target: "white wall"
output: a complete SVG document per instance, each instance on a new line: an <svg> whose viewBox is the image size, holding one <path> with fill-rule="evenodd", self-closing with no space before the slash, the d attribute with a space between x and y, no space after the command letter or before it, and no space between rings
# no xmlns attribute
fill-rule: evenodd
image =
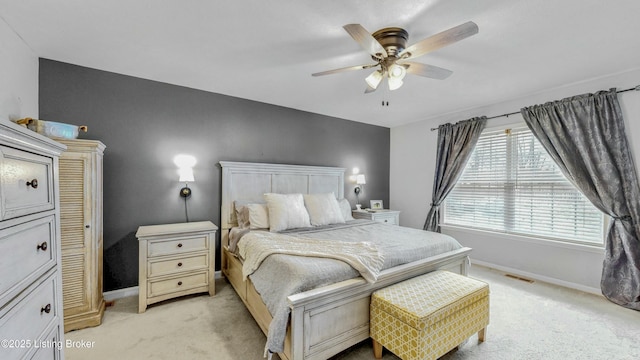
<svg viewBox="0 0 640 360"><path fill-rule="evenodd" d="M437 132L429 129L443 123L458 121L484 115L489 117L516 111L523 107L560 99L570 96L612 88L626 89L640 84L640 68L630 71L574 84L538 93L522 98L407 125L391 128L390 185L390 208L402 211L400 225L422 229L431 201L435 164ZM501 234L448 227L442 231L453 236L465 246L473 247L472 261L517 274L598 294L604 250L600 248L566 244ZM627 132L635 157L636 166L640 169L640 92L632 91L618 95L625 120ZM489 120L487 127L524 121L520 114Z"/></svg>
<svg viewBox="0 0 640 360"><path fill-rule="evenodd" d="M0 62L0 121L15 120L25 117L38 118L38 57L8 25L0 16Z"/></svg>

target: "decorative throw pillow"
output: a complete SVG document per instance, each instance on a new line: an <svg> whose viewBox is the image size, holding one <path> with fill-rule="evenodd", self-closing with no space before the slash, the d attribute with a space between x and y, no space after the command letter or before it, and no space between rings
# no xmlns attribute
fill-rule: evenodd
<svg viewBox="0 0 640 360"><path fill-rule="evenodd" d="M308 211L305 208L302 194L287 194L265 193L264 197L267 203L269 214L269 227L271 232L276 232L294 228L311 227Z"/></svg>
<svg viewBox="0 0 640 360"><path fill-rule="evenodd" d="M352 209L349 201L345 198L339 200L339 204L344 220L347 221L354 220L353 216L352 215Z"/></svg>
<svg viewBox="0 0 640 360"><path fill-rule="evenodd" d="M322 194L304 194L303 197L305 206L309 214L311 225L318 226L339 223L344 223L345 221L338 202L334 194L332 193L324 193Z"/></svg>
<svg viewBox="0 0 640 360"><path fill-rule="evenodd" d="M249 221L249 210L247 206L248 204L244 202L236 201L235 200L234 205L234 206L236 218L238 225L239 228L248 228L250 224Z"/></svg>
<svg viewBox="0 0 640 360"><path fill-rule="evenodd" d="M250 229L266 229L270 227L268 209L266 204L262 204L253 203L245 206L248 208Z"/></svg>

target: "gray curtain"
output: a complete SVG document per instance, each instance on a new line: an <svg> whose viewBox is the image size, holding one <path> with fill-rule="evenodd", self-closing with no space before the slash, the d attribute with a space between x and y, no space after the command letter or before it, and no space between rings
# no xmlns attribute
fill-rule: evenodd
<svg viewBox="0 0 640 360"><path fill-rule="evenodd" d="M437 152L437 157L432 196L432 203L423 228L424 230L440 232L440 205L453 188L463 171L468 160L476 145L480 135L486 124L486 117L485 116L459 122L455 124L446 124L440 125L438 129Z"/></svg>
<svg viewBox="0 0 640 360"><path fill-rule="evenodd" d="M612 220L605 241L605 258L603 264L601 287L603 295L613 302L640 311L640 230L638 221L640 220L640 190L635 166L625 133L625 128L615 89L594 94L585 94L542 105L538 105L522 109L521 113L529 127L569 180L599 209L610 216Z"/></svg>

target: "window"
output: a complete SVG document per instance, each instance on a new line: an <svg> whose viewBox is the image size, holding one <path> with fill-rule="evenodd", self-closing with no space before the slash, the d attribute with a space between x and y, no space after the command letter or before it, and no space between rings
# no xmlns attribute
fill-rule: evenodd
<svg viewBox="0 0 640 360"><path fill-rule="evenodd" d="M495 131L484 131L461 177L445 201L443 223L523 235L530 235L564 241L594 244L603 244L604 230L604 216L565 177L527 127Z"/></svg>

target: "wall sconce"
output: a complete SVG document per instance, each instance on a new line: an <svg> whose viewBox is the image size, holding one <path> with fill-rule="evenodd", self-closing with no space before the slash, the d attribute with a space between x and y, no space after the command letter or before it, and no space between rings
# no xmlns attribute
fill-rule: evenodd
<svg viewBox="0 0 640 360"><path fill-rule="evenodd" d="M180 189L180 196L187 198L191 196L192 191L191 190L188 186L189 181L193 182L194 180L193 172L192 168L185 168L187 167L179 169L179 182L185 182L185 186L184 187Z"/></svg>
<svg viewBox="0 0 640 360"><path fill-rule="evenodd" d="M359 195L362 191L364 186L366 183L365 175L363 174L358 174L356 177L356 186L354 189L354 191L356 195L356 206L359 210L360 208Z"/></svg>
<svg viewBox="0 0 640 360"><path fill-rule="evenodd" d="M181 182L185 182L185 186L180 191L180 196L186 198L191 196L191 190L188 186L188 182L194 182L193 168L196 164L196 160L194 156L181 154L174 157L174 163L178 166L179 180Z"/></svg>
<svg viewBox="0 0 640 360"><path fill-rule="evenodd" d="M196 163L195 157L189 155L185 155L181 154L174 157L174 163L178 166L179 182L184 182L185 186L180 189L180 196L184 198L185 204L185 211L186 221L189 222L188 212L187 205L187 198L191 196L192 192L188 186L188 182L194 182L193 167Z"/></svg>

